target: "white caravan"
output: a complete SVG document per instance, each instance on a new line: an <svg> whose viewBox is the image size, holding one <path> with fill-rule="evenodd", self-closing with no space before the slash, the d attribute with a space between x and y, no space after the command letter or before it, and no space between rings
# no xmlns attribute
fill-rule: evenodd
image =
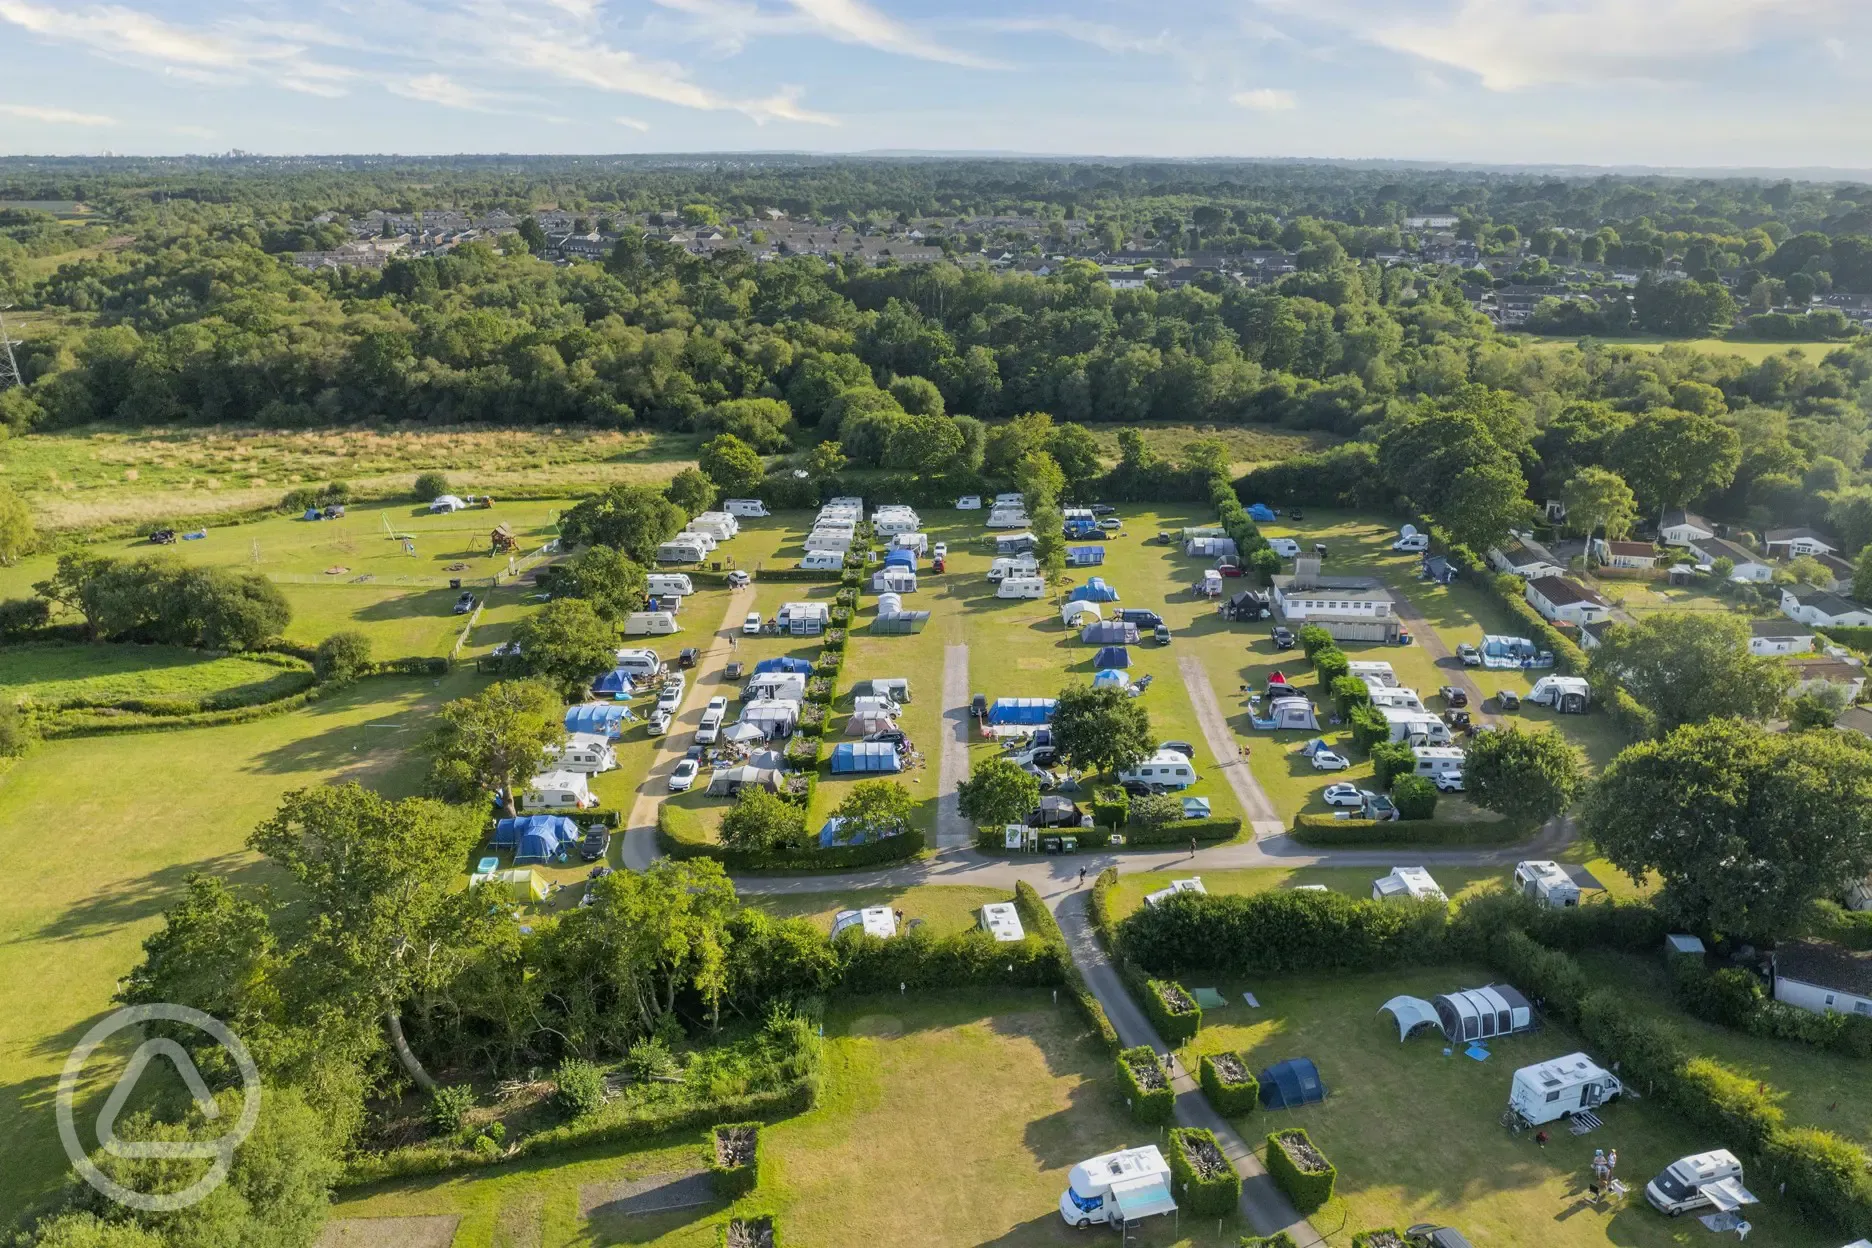
<svg viewBox="0 0 1872 1248"><path fill-rule="evenodd" d="M1581 1052L1518 1069L1512 1076L1510 1108L1530 1125L1540 1126L1582 1111L1593 1110L1618 1098L1624 1092L1621 1081Z"/></svg>

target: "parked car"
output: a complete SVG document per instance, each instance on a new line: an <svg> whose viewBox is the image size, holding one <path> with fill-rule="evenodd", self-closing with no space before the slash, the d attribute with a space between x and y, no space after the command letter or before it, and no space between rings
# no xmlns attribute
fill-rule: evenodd
<svg viewBox="0 0 1872 1248"><path fill-rule="evenodd" d="M1162 791L1160 786L1136 780L1121 781L1121 786L1130 796L1144 796Z"/></svg>
<svg viewBox="0 0 1872 1248"><path fill-rule="evenodd" d="M971 714L978 719L986 716L988 711L988 700L985 694L973 694L971 702Z"/></svg>
<svg viewBox="0 0 1872 1248"><path fill-rule="evenodd" d="M1122 529L1122 521L1112 516L1106 516L1098 520L1098 529L1107 532L1116 532Z"/></svg>
<svg viewBox="0 0 1872 1248"><path fill-rule="evenodd" d="M704 715L717 712L725 714L728 702L726 696L718 695L709 699L705 707Z"/></svg>
<svg viewBox="0 0 1872 1248"><path fill-rule="evenodd" d="M1472 728L1472 718L1469 712L1465 710L1451 710L1445 712L1443 717L1445 721L1452 729L1463 730Z"/></svg>
<svg viewBox="0 0 1872 1248"><path fill-rule="evenodd" d="M1428 1223L1413 1225L1406 1230L1405 1237L1414 1248L1471 1248L1470 1241L1454 1228Z"/></svg>
<svg viewBox="0 0 1872 1248"><path fill-rule="evenodd" d="M1087 509L1096 517L1116 516L1117 509L1112 505L1101 503L1091 503Z"/></svg>
<svg viewBox="0 0 1872 1248"><path fill-rule="evenodd" d="M699 771L699 764L695 759L685 758L677 763L667 781L668 789L672 792L682 792L691 789Z"/></svg>
<svg viewBox="0 0 1872 1248"><path fill-rule="evenodd" d="M893 728L876 731L866 736L864 740L868 742L885 742L901 747L907 744L908 739L905 733L900 729Z"/></svg>
<svg viewBox="0 0 1872 1248"><path fill-rule="evenodd" d="M1477 647L1469 643L1460 643L1457 648L1457 655L1464 666L1473 667L1482 666L1482 657Z"/></svg>
<svg viewBox="0 0 1872 1248"><path fill-rule="evenodd" d="M1303 510L1298 506L1290 507L1287 513L1287 518L1294 523L1304 519Z"/></svg>
<svg viewBox="0 0 1872 1248"><path fill-rule="evenodd" d="M457 598L453 607L453 614L460 615L472 612L476 605L476 598L472 592L464 591Z"/></svg>
<svg viewBox="0 0 1872 1248"><path fill-rule="evenodd" d="M1395 805L1388 796L1370 791L1363 791L1361 795L1363 799L1363 815L1367 818L1380 821L1399 819L1399 813Z"/></svg>
<svg viewBox="0 0 1872 1248"><path fill-rule="evenodd" d="M1520 695L1513 690L1503 689L1496 694L1499 707L1506 712L1519 710L1521 703Z"/></svg>
<svg viewBox="0 0 1872 1248"><path fill-rule="evenodd" d="M1350 765L1350 761L1342 755L1329 750L1316 750L1311 756L1312 767L1317 770L1334 771L1347 769Z"/></svg>
<svg viewBox="0 0 1872 1248"><path fill-rule="evenodd" d="M1278 650L1289 650L1298 646L1296 633L1285 627L1275 627L1272 632L1272 640Z"/></svg>
<svg viewBox="0 0 1872 1248"><path fill-rule="evenodd" d="M1466 707L1469 701L1467 692L1462 688L1451 685L1445 685L1439 688L1439 694L1445 699L1446 705L1452 708L1459 708Z"/></svg>
<svg viewBox="0 0 1872 1248"><path fill-rule="evenodd" d="M747 587L751 581L751 577L746 571L737 569L729 572L727 578L728 587L732 589Z"/></svg>
<svg viewBox="0 0 1872 1248"><path fill-rule="evenodd" d="M1161 751L1170 751L1182 754L1185 758L1195 759L1195 750L1193 745L1187 741L1175 740L1161 742L1157 748Z"/></svg>
<svg viewBox="0 0 1872 1248"><path fill-rule="evenodd" d="M1323 798L1330 807L1361 807L1364 801L1364 794L1355 783L1340 782L1327 786L1323 793Z"/></svg>
<svg viewBox="0 0 1872 1248"><path fill-rule="evenodd" d="M741 630L744 635L756 635L760 633L762 628L762 615L758 612L751 612L746 615Z"/></svg>
<svg viewBox="0 0 1872 1248"><path fill-rule="evenodd" d="M1156 613L1147 609L1137 608L1118 608L1114 614L1115 619L1137 625L1141 629L1147 628L1154 629L1164 624L1163 619Z"/></svg>
<svg viewBox="0 0 1872 1248"><path fill-rule="evenodd" d="M722 673L722 680L730 682L740 681L745 672L745 664L740 661L734 661L727 664Z"/></svg>
<svg viewBox="0 0 1872 1248"><path fill-rule="evenodd" d="M1172 632L1166 625L1160 624L1155 626L1152 632L1154 643L1160 645L1169 644L1172 639Z"/></svg>
<svg viewBox="0 0 1872 1248"><path fill-rule="evenodd" d="M677 685L668 685L659 696L656 705L656 711L668 715L672 716L678 711L684 692L683 686Z"/></svg>
<svg viewBox="0 0 1872 1248"><path fill-rule="evenodd" d="M699 660L699 650L694 647L685 647L679 651L677 666L682 669L694 668Z"/></svg>
<svg viewBox="0 0 1872 1248"><path fill-rule="evenodd" d="M1030 749L1013 755L1011 761L1024 769L1031 768L1050 770L1058 764L1058 753L1053 747L1047 746Z"/></svg>
<svg viewBox="0 0 1872 1248"><path fill-rule="evenodd" d="M1464 778L1461 772L1444 772L1433 777L1433 783L1440 792L1447 793L1460 793L1465 791L1465 785Z"/></svg>
<svg viewBox="0 0 1872 1248"><path fill-rule="evenodd" d="M670 716L659 708L651 713L647 724L649 735L654 736L659 736L667 733L670 725Z"/></svg>
<svg viewBox="0 0 1872 1248"><path fill-rule="evenodd" d="M934 545L931 552L932 558L938 560L942 560L946 558L947 552L947 547L946 543L939 542Z"/></svg>
<svg viewBox="0 0 1872 1248"><path fill-rule="evenodd" d="M580 842L579 853L582 861L591 862L603 859L606 855L610 838L610 829L601 824L595 824L586 830Z"/></svg>

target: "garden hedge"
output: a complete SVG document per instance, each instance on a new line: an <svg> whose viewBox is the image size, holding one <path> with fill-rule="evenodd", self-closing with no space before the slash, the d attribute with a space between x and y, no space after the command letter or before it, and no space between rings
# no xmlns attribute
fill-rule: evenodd
<svg viewBox="0 0 1872 1248"><path fill-rule="evenodd" d="M806 569L796 567L750 570L751 578L758 582L791 582L830 583L839 579L839 569Z"/></svg>
<svg viewBox="0 0 1872 1248"><path fill-rule="evenodd" d="M1141 825L1125 827L1124 834L1127 845L1158 845L1186 843L1191 840L1204 841L1227 841L1241 833L1241 819L1234 817L1210 817L1194 819L1183 819L1154 828Z"/></svg>
<svg viewBox="0 0 1872 1248"><path fill-rule="evenodd" d="M1295 1127L1269 1134L1266 1138L1267 1148L1266 1167L1270 1175L1302 1214L1310 1214L1331 1200L1337 1171L1312 1142L1304 1129ZM1284 1140L1312 1149L1324 1164L1324 1169L1304 1170L1283 1145Z"/></svg>
<svg viewBox="0 0 1872 1248"><path fill-rule="evenodd" d="M713 858L730 871L792 871L819 872L856 869L907 860L920 854L926 844L922 832L912 827L900 835L858 845L816 848L800 853L780 853L770 854L731 850L706 838L694 811L670 802L662 802L658 809L657 839L661 852L675 859Z"/></svg>
<svg viewBox="0 0 1872 1248"><path fill-rule="evenodd" d="M1146 1012L1158 1034L1167 1044L1174 1048L1190 1040L1199 1032L1202 1020L1202 1011L1191 994L1180 983L1151 978L1144 983L1144 1004Z"/></svg>
<svg viewBox="0 0 1872 1248"><path fill-rule="evenodd" d="M1240 1248L1297 1248L1295 1242L1287 1232L1281 1231L1267 1237L1249 1236L1239 1239Z"/></svg>
<svg viewBox="0 0 1872 1248"><path fill-rule="evenodd" d="M1246 1054L1236 1052L1225 1054L1205 1054L1199 1061L1199 1082L1211 1104L1226 1117L1246 1115L1258 1107L1259 1084ZM1219 1066L1217 1058L1232 1057L1240 1066L1240 1080L1230 1081Z"/></svg>
<svg viewBox="0 0 1872 1248"><path fill-rule="evenodd" d="M708 1133L705 1140L712 1189L720 1199L731 1202L753 1190L758 1182L762 1144L764 1140L761 1123L756 1121L717 1124ZM731 1160L726 1153L744 1148L746 1155L739 1160Z"/></svg>
<svg viewBox="0 0 1872 1248"><path fill-rule="evenodd" d="M1435 845L1496 845L1516 843L1532 835L1527 824L1511 820L1463 821L1429 819L1402 820L1339 819L1329 814L1302 814L1296 817L1293 835L1294 841L1313 846Z"/></svg>
<svg viewBox="0 0 1872 1248"><path fill-rule="evenodd" d="M1356 1233L1351 1240L1351 1248L1398 1248L1408 1243L1400 1229L1386 1227L1370 1229Z"/></svg>
<svg viewBox="0 0 1872 1248"><path fill-rule="evenodd" d="M1095 879L1087 904L1089 916L1108 953L1116 953L1117 935L1110 895L1118 885L1119 874L1115 865L1102 870Z"/></svg>
<svg viewBox="0 0 1872 1248"><path fill-rule="evenodd" d="M1196 1215L1224 1217L1235 1212L1240 1200L1242 1178L1223 1152L1220 1143L1210 1130L1201 1128L1172 1128L1169 1133L1168 1160L1174 1185L1174 1194L1182 1209ZM1213 1150L1213 1158L1220 1160L1224 1172L1204 1178L1191 1155L1192 1150L1204 1151Z"/></svg>
<svg viewBox="0 0 1872 1248"><path fill-rule="evenodd" d="M833 943L840 960L839 991L851 994L898 993L901 985L913 990L989 989L1060 987L1062 974L1057 950L1043 941L1030 939L1003 943L977 928L941 937L931 935L927 928L914 928L887 940L848 930Z"/></svg>
<svg viewBox="0 0 1872 1248"><path fill-rule="evenodd" d="M1174 1112L1175 1095L1170 1085L1170 1076L1155 1051L1146 1044L1120 1051L1115 1060L1120 1085L1134 1119L1145 1124L1160 1125L1170 1122ZM1160 1078L1161 1086L1147 1089L1141 1081L1137 1070L1156 1071Z"/></svg>
<svg viewBox="0 0 1872 1248"><path fill-rule="evenodd" d="M1094 788L1091 811L1096 826L1114 829L1122 828L1129 819L1129 794L1119 785Z"/></svg>

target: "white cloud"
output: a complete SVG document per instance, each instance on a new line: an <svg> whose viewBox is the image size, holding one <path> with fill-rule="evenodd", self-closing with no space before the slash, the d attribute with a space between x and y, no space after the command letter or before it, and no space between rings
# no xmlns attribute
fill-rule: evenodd
<svg viewBox="0 0 1872 1248"><path fill-rule="evenodd" d="M1106 23L1089 22L1075 15L984 19L968 23L972 28L1003 33L1049 33L1090 45L1114 54L1174 55L1182 51L1182 45L1166 30L1150 35L1134 33Z"/></svg>
<svg viewBox="0 0 1872 1248"><path fill-rule="evenodd" d="M906 26L860 0L789 0L794 9L809 20L819 32L839 41L864 45L875 49L920 59L979 69L1005 68L1000 64L941 44Z"/></svg>
<svg viewBox="0 0 1872 1248"><path fill-rule="evenodd" d="M105 115L84 113L60 107L16 104L0 104L0 114L56 125L95 127L105 127L120 124L116 119Z"/></svg>
<svg viewBox="0 0 1872 1248"><path fill-rule="evenodd" d="M783 121L826 126L839 126L838 119L830 115L805 109L798 104L803 90L796 86L786 86L774 95L764 100L750 101L736 106L759 125L771 121Z"/></svg>
<svg viewBox="0 0 1872 1248"><path fill-rule="evenodd" d="M651 128L648 122L635 118L621 115L613 118L615 124L641 132L648 132Z"/></svg>
<svg viewBox="0 0 1872 1248"><path fill-rule="evenodd" d="M484 93L461 84L444 74L431 73L407 79L386 83L387 89L395 94L449 108L473 111L490 111L491 97Z"/></svg>
<svg viewBox="0 0 1872 1248"><path fill-rule="evenodd" d="M1258 88L1236 92L1229 97L1231 102L1241 107L1263 112L1291 111L1299 105L1296 95L1291 90L1272 88Z"/></svg>

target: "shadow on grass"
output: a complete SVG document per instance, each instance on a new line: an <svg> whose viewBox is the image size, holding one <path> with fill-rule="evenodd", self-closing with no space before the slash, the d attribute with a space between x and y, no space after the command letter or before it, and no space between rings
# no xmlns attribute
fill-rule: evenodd
<svg viewBox="0 0 1872 1248"><path fill-rule="evenodd" d="M270 872L264 863L241 854L229 853L197 861L170 865L138 878L112 885L65 910L35 931L33 939L74 940L90 938L154 918L177 899L190 875L198 873L218 876L237 888L254 884Z"/></svg>

